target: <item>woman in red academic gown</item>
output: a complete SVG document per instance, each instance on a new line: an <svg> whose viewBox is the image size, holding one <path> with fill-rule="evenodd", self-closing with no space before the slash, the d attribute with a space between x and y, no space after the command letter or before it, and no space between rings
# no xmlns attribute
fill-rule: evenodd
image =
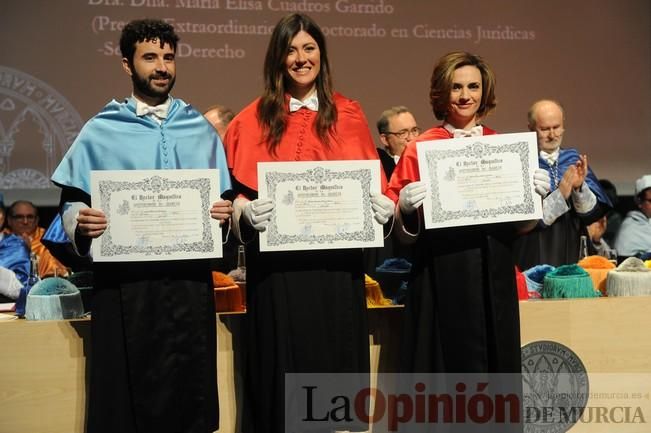
<svg viewBox="0 0 651 433"><path fill-rule="evenodd" d="M234 227L247 244L247 324L248 370L246 374L246 388L251 414L244 413L244 432L284 432L284 373L369 373L369 356L362 251L358 249L275 252L260 253L255 230L264 230L275 205L270 199L257 199L257 161L309 161L378 159L364 113L359 104L333 91L324 37L317 24L305 15L293 14L283 18L274 29L267 52L264 67L265 89L263 95L241 111L231 122L225 135L227 159L239 197L234 204ZM383 224L393 214L394 202L379 193L370 199L374 204L376 220ZM329 429L344 430L368 430L367 426L347 426Z"/></svg>
<svg viewBox="0 0 651 433"><path fill-rule="evenodd" d="M416 142L496 133L479 123L496 105L493 72L480 57L464 52L452 52L441 58L432 73L430 97L434 115L444 123L424 132L407 146L392 176L386 194L398 203L395 233L407 241L416 242L415 256L406 304L402 354L404 371L448 373L520 372L520 340L518 303L510 243L523 227L521 223L503 223L429 230L423 228L420 206L426 194L426 185L419 180Z"/></svg>

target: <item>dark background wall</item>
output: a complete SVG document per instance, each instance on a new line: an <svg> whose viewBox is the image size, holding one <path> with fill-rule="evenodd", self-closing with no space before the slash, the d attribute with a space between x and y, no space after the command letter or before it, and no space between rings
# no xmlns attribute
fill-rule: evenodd
<svg viewBox="0 0 651 433"><path fill-rule="evenodd" d="M47 180L83 124L111 99L130 96L130 79L122 72L117 44L123 24L134 18L159 17L174 23L181 37L177 63L178 81L173 93L203 110L218 102L239 110L260 94L262 62L272 26L290 9L308 9L325 31L337 90L361 102L375 135L375 121L383 109L400 103L410 107L423 128L436 124L428 103L429 78L436 59L450 50L466 50L482 55L493 67L497 76L498 109L484 122L501 132L520 132L526 129L526 110L535 99L546 97L560 99L567 112L565 144L586 153L598 177L612 179L621 194L632 195L634 179L651 171L648 154L651 135L651 6L649 0L538 1L534 0L457 0L453 2L410 0L329 0L307 1L281 0L248 1L230 0L197 1L187 0L67 0L4 0L0 5L0 186L7 202L26 197L45 207L57 205L58 193Z"/></svg>

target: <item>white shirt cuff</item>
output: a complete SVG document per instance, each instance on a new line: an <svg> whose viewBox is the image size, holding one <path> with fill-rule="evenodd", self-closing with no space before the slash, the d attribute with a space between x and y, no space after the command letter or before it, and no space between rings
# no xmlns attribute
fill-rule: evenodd
<svg viewBox="0 0 651 433"><path fill-rule="evenodd" d="M584 182L579 190L572 190L572 201L576 210L580 214L587 214L595 208L597 204L597 200L596 196L592 190Z"/></svg>
<svg viewBox="0 0 651 433"><path fill-rule="evenodd" d="M62 220L65 233L71 241L74 252L79 255L82 256L88 255L88 251L84 252L79 251L75 236L78 223L77 218L80 210L88 207L84 202L66 202L63 207Z"/></svg>
<svg viewBox="0 0 651 433"><path fill-rule="evenodd" d="M558 218L570 209L560 190L556 189L543 199L543 223L548 226L551 226L556 220Z"/></svg>

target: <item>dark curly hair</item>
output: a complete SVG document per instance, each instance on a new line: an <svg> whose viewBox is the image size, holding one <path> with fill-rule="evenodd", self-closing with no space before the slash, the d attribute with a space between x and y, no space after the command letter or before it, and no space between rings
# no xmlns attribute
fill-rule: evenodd
<svg viewBox="0 0 651 433"><path fill-rule="evenodd" d="M177 44L180 39L175 32L173 26L161 20L155 19L142 19L129 22L123 29L120 40L120 49L123 57L132 63L136 44L140 42L158 40L161 48L168 43L176 53Z"/></svg>

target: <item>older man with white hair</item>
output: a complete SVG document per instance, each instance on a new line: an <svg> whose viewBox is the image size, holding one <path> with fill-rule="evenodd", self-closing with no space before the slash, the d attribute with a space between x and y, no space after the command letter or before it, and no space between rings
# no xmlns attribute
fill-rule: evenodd
<svg viewBox="0 0 651 433"><path fill-rule="evenodd" d="M543 200L543 217L535 229L517 240L514 250L517 264L524 270L538 264L547 264L556 266L578 262L580 237L588 234L586 227L601 217L611 206L610 202L594 174L588 165L587 156L571 148L561 148L564 132L564 111L559 102L544 99L534 103L528 111L528 125L530 130L536 132L539 152L539 166L549 174L551 191Z"/></svg>

